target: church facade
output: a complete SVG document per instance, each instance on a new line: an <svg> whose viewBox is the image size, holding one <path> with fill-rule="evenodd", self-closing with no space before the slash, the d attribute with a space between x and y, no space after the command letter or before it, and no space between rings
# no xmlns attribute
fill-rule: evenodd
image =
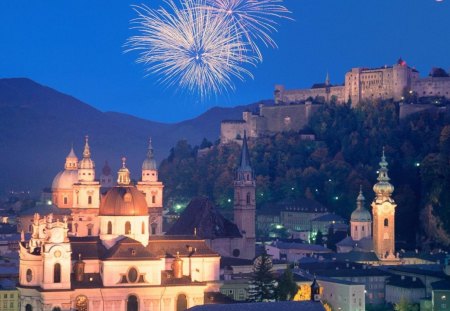
<svg viewBox="0 0 450 311"><path fill-rule="evenodd" d="M19 288L22 311L101 310L149 310L181 311L204 302L205 293L218 291L220 256L209 247L204 240L194 236L163 236L161 227L162 221L162 183L158 181L156 165L153 158L153 151L150 144L142 169L142 177L136 186L131 183L129 171L123 158L116 185L102 188L109 189L101 195L102 179L109 182L105 170L100 182L95 180L95 165L92 158L87 137L81 162L72 149L66 159L65 169L56 176L53 183L53 199L58 208L71 210L70 215L57 219L52 214L42 217L38 213L33 216L31 238L20 242Z"/></svg>

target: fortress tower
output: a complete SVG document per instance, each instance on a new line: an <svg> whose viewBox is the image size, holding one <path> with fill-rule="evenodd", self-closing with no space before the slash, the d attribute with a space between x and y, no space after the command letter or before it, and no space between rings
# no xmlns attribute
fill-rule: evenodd
<svg viewBox="0 0 450 311"><path fill-rule="evenodd" d="M396 205L391 196L394 190L394 186L389 183L388 170L387 168L388 164L383 150L379 171L378 182L374 185L373 189L375 193L375 197L372 203L373 223L373 235L374 251L380 260L396 260L395 251L395 211Z"/></svg>
<svg viewBox="0 0 450 311"><path fill-rule="evenodd" d="M256 208L255 195L255 189L256 189L254 173L251 167L248 149L246 133L244 132L243 142L240 160L240 164L237 170L234 185L234 221L243 237L240 257L242 258L253 259L255 255L255 212Z"/></svg>

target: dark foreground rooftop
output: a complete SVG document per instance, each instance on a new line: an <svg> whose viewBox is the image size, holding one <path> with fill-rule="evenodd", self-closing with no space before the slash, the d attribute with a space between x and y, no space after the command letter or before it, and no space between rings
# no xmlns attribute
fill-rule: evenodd
<svg viewBox="0 0 450 311"><path fill-rule="evenodd" d="M318 302L304 301L300 301L296 302L292 301L284 301L282 302L272 302L250 303L223 304L203 305L192 307L187 310L194 311L258 311L281 311L279 310L288 311L326 311L322 304Z"/></svg>

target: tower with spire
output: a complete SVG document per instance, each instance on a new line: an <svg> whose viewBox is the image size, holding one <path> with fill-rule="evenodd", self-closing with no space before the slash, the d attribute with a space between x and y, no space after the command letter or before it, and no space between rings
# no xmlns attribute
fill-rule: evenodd
<svg viewBox="0 0 450 311"><path fill-rule="evenodd" d="M146 158L144 160L142 166L142 171L141 180L137 184L136 188L144 193L149 211L149 221L150 235L162 235L162 220L163 198L163 190L164 186L162 182L158 180L158 172L153 150L151 137L149 140Z"/></svg>
<svg viewBox="0 0 450 311"><path fill-rule="evenodd" d="M395 251L395 211L396 205L391 196L394 190L394 186L389 181L387 165L388 166L383 148L378 178L377 177L378 182L374 185L373 189L375 193L375 197L372 203L373 223L373 235L374 251L380 260L396 260Z"/></svg>
<svg viewBox="0 0 450 311"><path fill-rule="evenodd" d="M255 255L255 213L256 209L255 194L256 187L254 173L250 163L250 158L248 149L246 131L244 135L239 165L237 169L234 184L234 222L238 227L243 238L242 241L242 246L239 257L249 259L253 259Z"/></svg>
<svg viewBox="0 0 450 311"><path fill-rule="evenodd" d="M91 157L91 152L88 139L86 135L83 157L78 164L78 182L73 185L72 224L72 233L78 236L94 236L98 235L98 223L96 219L100 205L100 183L95 180L95 164Z"/></svg>
<svg viewBox="0 0 450 311"><path fill-rule="evenodd" d="M372 220L371 214L365 207L365 198L362 191L362 186L360 186L360 191L356 201L357 208L353 212L351 215L351 219L350 223L351 229L351 236L354 241L359 241L364 238L371 238Z"/></svg>

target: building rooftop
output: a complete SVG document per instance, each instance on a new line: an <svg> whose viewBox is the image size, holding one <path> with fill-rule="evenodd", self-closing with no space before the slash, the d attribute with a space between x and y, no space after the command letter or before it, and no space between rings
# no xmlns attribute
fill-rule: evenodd
<svg viewBox="0 0 450 311"><path fill-rule="evenodd" d="M304 301L279 301L277 302L270 302L248 303L224 304L212 304L195 306L187 310L191 311L281 311L279 310L288 311L325 311L325 309L320 302Z"/></svg>
<svg viewBox="0 0 450 311"><path fill-rule="evenodd" d="M200 197L192 199L175 224L168 230L167 235L187 235L196 233L197 236L205 239L228 238L238 238L242 237L236 225L227 219L217 210L212 202L205 197Z"/></svg>

